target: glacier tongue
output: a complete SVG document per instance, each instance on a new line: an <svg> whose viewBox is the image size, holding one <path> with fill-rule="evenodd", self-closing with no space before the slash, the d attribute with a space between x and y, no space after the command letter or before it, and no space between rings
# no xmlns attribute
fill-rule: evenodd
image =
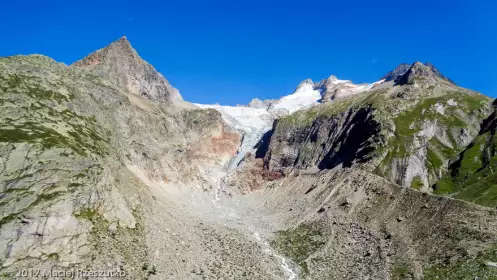
<svg viewBox="0 0 497 280"><path fill-rule="evenodd" d="M235 169L247 153L253 151L254 147L264 134L272 128L272 124L275 118L269 111L263 108L255 108L240 106L230 106L212 105L194 104L202 108L211 108L220 112L223 118L227 123L227 124L241 132L243 138L241 145L235 157L229 162L228 171Z"/></svg>
<svg viewBox="0 0 497 280"><path fill-rule="evenodd" d="M241 145L235 157L231 159L229 164L228 171L231 171L235 169L243 159L245 155L249 152L254 152L254 148L258 142L262 137L265 133L271 129L271 127L265 127L263 128L244 133L243 136Z"/></svg>
<svg viewBox="0 0 497 280"><path fill-rule="evenodd" d="M224 120L227 124L241 132L243 137L241 145L235 157L229 162L228 171L235 169L244 157L247 152L252 152L255 146L265 133L271 129L274 120L278 117L282 115L290 114L299 110L305 108L318 104L321 97L320 91L313 88L313 84L307 83L302 85L292 94L284 97L274 103L268 108L256 108L244 106L228 106L216 105L194 104L201 108L209 108L214 109L220 112Z"/></svg>
<svg viewBox="0 0 497 280"><path fill-rule="evenodd" d="M356 94L370 89L377 84L384 81L380 81L371 84L355 85L349 80L338 80L334 75L318 83L314 83L309 79L302 82L292 94L285 96L278 100L271 100L266 104L259 100L260 106L253 107L245 106L226 106L215 104L211 105L201 104L193 104L201 108L210 108L219 111L227 124L241 132L243 137L241 145L236 156L229 162L228 171L230 171L237 167L248 151L249 152L253 151L254 147L266 132L270 130L275 119L284 115L291 114L299 110L311 107L320 103L324 97L325 98L328 91L335 90L337 86L341 86L342 92L334 97L338 97Z"/></svg>
<svg viewBox="0 0 497 280"><path fill-rule="evenodd" d="M211 108L216 110L220 112L224 120L231 126L243 132L248 132L252 130L268 126L271 127L274 117L266 109L262 108L254 108L243 106L231 106L215 105L193 104L201 108Z"/></svg>

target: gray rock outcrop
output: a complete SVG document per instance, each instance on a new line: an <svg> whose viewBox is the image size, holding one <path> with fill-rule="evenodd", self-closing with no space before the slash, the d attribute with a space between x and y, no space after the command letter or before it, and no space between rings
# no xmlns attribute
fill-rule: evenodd
<svg viewBox="0 0 497 280"><path fill-rule="evenodd" d="M171 86L167 80L159 73L154 68L154 67L142 59L132 47L125 36L105 47L74 63L71 67L83 68L89 70L95 75L105 77L105 79L121 89L137 96L142 96L150 100L167 104L171 104L181 99L181 95L179 94L178 90Z"/></svg>

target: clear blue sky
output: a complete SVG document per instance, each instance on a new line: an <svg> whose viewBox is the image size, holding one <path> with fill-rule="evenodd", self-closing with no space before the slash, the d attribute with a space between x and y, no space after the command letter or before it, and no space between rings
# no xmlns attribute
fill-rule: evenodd
<svg viewBox="0 0 497 280"><path fill-rule="evenodd" d="M28 1L2 1L0 23L0 56L19 54L41 53L68 64L122 36L126 35L140 55L156 67L182 94L186 100L205 103L244 104L254 97L265 98L276 98L289 93L305 78L319 80L333 74L343 79L350 79L357 83L375 81L401 62L429 61L460 85L497 97L497 1L492 0L368 1L262 1L258 0L244 1L127 1L80 1Z"/></svg>

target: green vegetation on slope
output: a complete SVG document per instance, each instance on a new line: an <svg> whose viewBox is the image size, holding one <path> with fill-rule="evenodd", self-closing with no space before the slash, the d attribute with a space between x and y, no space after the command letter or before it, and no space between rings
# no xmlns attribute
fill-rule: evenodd
<svg viewBox="0 0 497 280"><path fill-rule="evenodd" d="M276 238L271 242L271 246L281 252L292 260L301 267L301 272L303 276L309 273L306 261L309 256L315 252L325 244L326 237L317 224L301 224L297 227L292 229L276 232Z"/></svg>
<svg viewBox="0 0 497 280"><path fill-rule="evenodd" d="M414 274L411 268L406 260L399 259L395 261L391 270L391 275L390 275L392 280L414 279Z"/></svg>
<svg viewBox="0 0 497 280"><path fill-rule="evenodd" d="M474 141L459 155L457 160L450 166L450 173L434 185L434 192L438 194L450 194L456 198L462 199L486 206L497 207L497 175L494 170L497 169L497 158L495 155L495 150L497 146L497 140L490 131L476 137Z"/></svg>
<svg viewBox="0 0 497 280"><path fill-rule="evenodd" d="M434 266L426 267L423 272L423 279L427 280L436 279L465 280L469 279L492 280L497 279L497 245L494 245L472 257L466 257L461 260L448 264L439 264ZM397 259L394 263L391 270L391 278L395 280L401 280L414 279L414 271L407 261L402 259Z"/></svg>
<svg viewBox="0 0 497 280"><path fill-rule="evenodd" d="M56 91L47 89L37 83L36 78L17 74L11 75L0 73L0 104L4 113L0 117L0 142L9 143L29 143L41 146L43 149L60 148L68 148L80 156L85 156L91 153L101 156L107 154L107 133L97 124L96 117L80 115L69 109L67 104L73 97L71 93L66 94Z"/></svg>
<svg viewBox="0 0 497 280"><path fill-rule="evenodd" d="M402 161L409 157L415 150L413 145L415 136L417 138L421 146L426 148L426 160L425 164L428 171L432 178L438 178L439 174L446 172L445 167L448 161L464 148L460 140L457 139L457 134L464 130L469 130L473 125L469 119L473 116L480 118L485 117L481 110L486 107L488 103L488 98L484 96L480 95L454 91L448 91L443 94L438 96L428 96L415 102L412 107L401 112L393 120L395 124L395 134L389 141L387 154L377 171L381 176L388 177L388 173L396 159ZM435 131L436 135L424 143L424 138L420 134L426 122L445 133L441 136L439 131ZM439 139L445 139L443 144Z"/></svg>
<svg viewBox="0 0 497 280"><path fill-rule="evenodd" d="M64 66L46 57L34 55L0 58L0 142L0 152L9 166L1 171L0 180L2 178L0 204L3 210L0 216L0 227L17 222L20 216L34 209L47 208L63 199L72 193L82 193L95 187L101 176L101 165L97 162L109 154L110 131L102 127L92 113L97 112L99 108L86 108L96 104L84 102L90 97L89 91L101 93L97 89L103 89L86 76L70 71ZM15 161L24 162L22 166L16 167Z"/></svg>
<svg viewBox="0 0 497 280"><path fill-rule="evenodd" d="M484 280L497 279L497 246L493 246L485 251L478 254L477 256L453 263L447 266L437 266L429 268L424 271L424 279L428 280L433 279L447 279L456 280L477 279Z"/></svg>
<svg viewBox="0 0 497 280"><path fill-rule="evenodd" d="M375 171L379 175L399 183L403 183L401 178L409 158L419 149L424 150L420 153L425 155L425 166L428 172L428 184L434 184L447 170L448 162L464 148L463 134L476 131L478 124L478 120L485 118L490 99L482 95L461 89L432 86L424 89L412 88L404 88L399 92L381 89L336 100L294 113L278 120L275 133L310 127L318 118L341 117L345 118L347 111L354 111L367 107L373 108L374 118L381 126L381 132L387 145L378 145L375 149L374 154L381 159ZM410 182L411 187L422 188L419 179L415 182Z"/></svg>
<svg viewBox="0 0 497 280"><path fill-rule="evenodd" d="M449 194L454 197L487 206L497 206L497 174L493 173L497 166L497 158L496 154L497 142L497 138L495 134L497 127L497 101L493 102L494 112L484 120L481 124L479 135L475 137L471 143L455 158L450 166L450 173L434 185L434 192L438 194Z"/></svg>

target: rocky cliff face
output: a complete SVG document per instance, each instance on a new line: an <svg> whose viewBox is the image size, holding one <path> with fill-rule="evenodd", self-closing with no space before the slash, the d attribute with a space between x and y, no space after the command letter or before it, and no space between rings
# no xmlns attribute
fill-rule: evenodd
<svg viewBox="0 0 497 280"><path fill-rule="evenodd" d="M384 76L383 75L382 80L385 80L386 82L395 81L400 77L404 75L411 67L411 66L412 65L403 63L398 66L393 70L389 72Z"/></svg>
<svg viewBox="0 0 497 280"><path fill-rule="evenodd" d="M371 88L375 85L374 83L370 85L369 84L355 85L350 81L344 80L340 80L335 76L330 76L330 77L315 84L314 83L314 88L318 89L321 93L322 97L321 101L324 103L329 102L333 100L345 97L363 92Z"/></svg>
<svg viewBox="0 0 497 280"><path fill-rule="evenodd" d="M169 104L181 100L181 96L177 90L169 84L167 80L148 63L142 59L131 46L126 37L120 39L112 43L108 46L93 53L79 61L75 62L71 67L78 68L83 68L91 72L95 75L105 77L105 79L121 89L137 96L141 96L153 101Z"/></svg>
<svg viewBox="0 0 497 280"><path fill-rule="evenodd" d="M374 149L375 142L382 141L379 132L379 124L373 119L373 110L370 106L361 108L350 108L335 115L321 115L314 118L312 110L303 116L297 115L277 120L266 152L262 151L266 148L261 146L258 153L264 155L265 166L269 169L284 174L288 174L294 169L303 169L314 167L321 169L331 169L339 165L349 167L357 163L367 161Z"/></svg>
<svg viewBox="0 0 497 280"><path fill-rule="evenodd" d="M198 188L212 189L199 169L208 171L218 169L237 152L241 136L226 126L219 113L213 110L180 110L169 107L174 98L174 90L148 63L142 62L124 38L70 68L43 56L19 56L0 59L0 105L2 109L0 137L0 191L1 261L5 275L21 267L44 269L52 267L83 267L90 265L96 269L104 269L107 265L126 271L131 280L148 274L138 268L147 261L146 211L143 205L149 204L151 196L146 183L154 182L165 184L172 182L198 183Z"/></svg>
<svg viewBox="0 0 497 280"><path fill-rule="evenodd" d="M442 74L441 72L430 63L423 64L419 62L417 62L412 65L409 68L404 74L400 75L394 80L396 84L400 85L409 84L413 84L419 82L430 85L441 83L448 83L453 84L453 82ZM399 68L395 69L399 71ZM400 68L402 69L402 65Z"/></svg>
<svg viewBox="0 0 497 280"><path fill-rule="evenodd" d="M273 102L252 102L252 108L203 105L195 106L181 100L179 94L152 66L141 59L126 39L122 38L69 67L40 55L0 58L0 189L0 276L10 280L20 268L67 270L71 268L121 272L124 279L457 279L491 279L495 274L497 227L495 210L453 199L430 195L432 184L436 183L434 191L481 204L494 206L493 186L495 113L482 122L490 114L489 98L458 87L429 65L415 64L405 70L393 71L385 81L366 86L353 86L354 94L338 96L336 84L350 88L349 82L331 78L319 83L306 81L291 95ZM326 104L319 103L323 92L333 92ZM254 137L261 138L253 151ZM277 118L271 130L271 118ZM274 110L284 110L281 117Z"/></svg>
<svg viewBox="0 0 497 280"><path fill-rule="evenodd" d="M432 185L446 173L449 160L463 149L478 133L479 123L489 112L489 98L458 87L450 82L431 66L415 63L395 83L386 82L363 93L308 109L280 119L275 124L268 151L264 156L265 165L269 170L278 171L316 167L320 169L332 167L341 164L345 166L361 166L401 185L430 191ZM400 79L413 82L408 84L399 84Z"/></svg>

